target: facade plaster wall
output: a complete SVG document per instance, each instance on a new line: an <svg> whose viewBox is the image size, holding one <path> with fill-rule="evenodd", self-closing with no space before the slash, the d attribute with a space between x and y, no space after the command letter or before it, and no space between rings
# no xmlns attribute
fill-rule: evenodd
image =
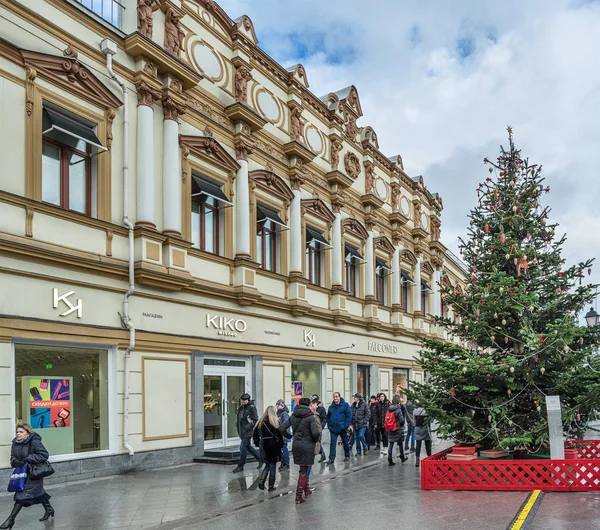
<svg viewBox="0 0 600 530"><path fill-rule="evenodd" d="M2 71L6 71L10 75L18 75L19 80L23 75L25 71L15 68L8 68L8 62L0 59L0 146L10 146L10 149L3 148L2 153L2 171L0 171L0 189L19 195L24 195L24 180L16 177L24 174L25 162L24 150L25 146L25 123L23 117L25 113L25 92L24 87L9 78L2 75ZM15 142L16 138L21 141Z"/></svg>

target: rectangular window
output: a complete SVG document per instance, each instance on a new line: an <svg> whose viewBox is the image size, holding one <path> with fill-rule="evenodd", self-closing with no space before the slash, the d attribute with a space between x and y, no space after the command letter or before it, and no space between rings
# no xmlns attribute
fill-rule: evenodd
<svg viewBox="0 0 600 530"><path fill-rule="evenodd" d="M314 285L323 286L325 256L325 252L330 246L322 233L314 229L306 227L306 272L309 282Z"/></svg>
<svg viewBox="0 0 600 530"><path fill-rule="evenodd" d="M375 275L376 285L376 296L378 303L382 305L386 305L387 299L388 280L388 276L391 274L391 270L385 261L385 260L377 258L376 261Z"/></svg>
<svg viewBox="0 0 600 530"><path fill-rule="evenodd" d="M93 215L96 209L93 200L95 200L96 170L93 158L105 149L95 134L95 125L66 111L45 102L42 114L42 200L68 210L79 212L89 216Z"/></svg>
<svg viewBox="0 0 600 530"><path fill-rule="evenodd" d="M393 384L394 394L398 394L404 396L407 389L409 389L409 370L404 368L393 368Z"/></svg>
<svg viewBox="0 0 600 530"><path fill-rule="evenodd" d="M288 228L281 219L279 213L271 208L261 204L257 204L257 261L263 269L275 272L279 272L280 246L280 241L279 232Z"/></svg>
<svg viewBox="0 0 600 530"><path fill-rule="evenodd" d="M292 382L302 382L302 396L309 397L314 394L321 396L322 394L322 363L298 362L292 362Z"/></svg>
<svg viewBox="0 0 600 530"><path fill-rule="evenodd" d="M205 177L192 172L192 240L193 246L203 251L222 256L223 224L224 220L223 209L232 205L223 191L221 185Z"/></svg>
<svg viewBox="0 0 600 530"><path fill-rule="evenodd" d="M87 8L110 24L120 29L122 29L123 20L125 8L123 4L117 0L75 0L80 4Z"/></svg>
<svg viewBox="0 0 600 530"><path fill-rule="evenodd" d="M346 284L346 289L349 295L351 296L360 297L360 265L365 261L356 248L346 244L345 247L345 262Z"/></svg>
<svg viewBox="0 0 600 530"><path fill-rule="evenodd" d="M412 284L412 280L410 276L407 272L403 271L401 273L401 309L408 312L409 303L409 299L410 287Z"/></svg>
<svg viewBox="0 0 600 530"><path fill-rule="evenodd" d="M428 301L429 297L430 289L426 281L422 280L421 283L421 312L424 316L428 314Z"/></svg>
<svg viewBox="0 0 600 530"><path fill-rule="evenodd" d="M71 347L16 344L15 349L15 405L17 422L30 424L41 437L51 456L109 449L108 372L108 352L104 350Z"/></svg>

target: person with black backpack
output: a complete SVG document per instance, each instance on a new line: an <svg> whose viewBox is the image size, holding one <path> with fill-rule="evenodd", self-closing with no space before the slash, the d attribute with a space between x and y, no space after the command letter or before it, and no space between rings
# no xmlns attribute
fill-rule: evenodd
<svg viewBox="0 0 600 530"><path fill-rule="evenodd" d="M393 398L391 403L385 416L384 427L387 434L389 444L388 447L388 463L390 466L395 465L393 458L393 448L395 443L397 443L400 451L401 462L403 463L408 460L404 453L404 448L403 444L404 440L404 425L405 421L399 396L395 395Z"/></svg>
<svg viewBox="0 0 600 530"><path fill-rule="evenodd" d="M415 432L416 448L415 453L416 459L415 466L420 467L420 454L423 440L425 443L425 447L427 456L431 456L432 452L432 444L427 413L421 404L418 403L413 413L415 424Z"/></svg>

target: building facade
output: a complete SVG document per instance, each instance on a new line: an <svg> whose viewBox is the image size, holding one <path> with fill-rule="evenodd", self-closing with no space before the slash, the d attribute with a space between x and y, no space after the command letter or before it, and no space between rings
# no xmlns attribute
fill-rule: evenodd
<svg viewBox="0 0 600 530"><path fill-rule="evenodd" d="M7 467L14 424L23 420L39 430L63 476L75 478L186 461L237 442L236 413L241 393L250 392L260 409L282 397L290 405L296 396L317 393L328 403L337 390L348 400L353 393L391 392L425 377L415 360L421 336L443 336L431 317L450 314L440 295L440 284L459 288L465 274L440 241L441 198L427 189L422 178L407 175L400 155L389 157L380 152L375 130L357 123L363 116L358 92L354 85L319 97L312 94L303 65L281 66L259 48L252 20L245 16L233 21L214 0L39 0L34 11L27 0L0 0L0 213L0 467Z"/></svg>

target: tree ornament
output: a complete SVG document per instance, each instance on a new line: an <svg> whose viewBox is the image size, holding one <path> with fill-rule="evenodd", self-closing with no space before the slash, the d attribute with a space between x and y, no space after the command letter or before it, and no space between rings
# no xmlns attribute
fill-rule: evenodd
<svg viewBox="0 0 600 530"><path fill-rule="evenodd" d="M502 294L504 291L504 287L501 286L499 289L499 293Z"/></svg>
<svg viewBox="0 0 600 530"><path fill-rule="evenodd" d="M576 418L579 423L581 421L581 417L580 413L577 413Z"/></svg>
<svg viewBox="0 0 600 530"><path fill-rule="evenodd" d="M513 206L513 212L514 212L516 213L518 209L518 208L517 206Z"/></svg>
<svg viewBox="0 0 600 530"><path fill-rule="evenodd" d="M505 336L504 341L507 345L509 341L508 336Z"/></svg>
<svg viewBox="0 0 600 530"><path fill-rule="evenodd" d="M484 226L484 231L487 235L489 232L489 224L486 223Z"/></svg>
<svg viewBox="0 0 600 530"><path fill-rule="evenodd" d="M524 256L517 261L516 266L517 270L517 274L519 277L523 273L527 273L528 271L528 264L526 256Z"/></svg>
<svg viewBox="0 0 600 530"><path fill-rule="evenodd" d="M579 337L578 341L577 341L579 345L583 345L584 341L583 337Z"/></svg>
<svg viewBox="0 0 600 530"><path fill-rule="evenodd" d="M514 373L515 371L515 369L512 365L509 370L510 370L511 373Z"/></svg>
<svg viewBox="0 0 600 530"><path fill-rule="evenodd" d="M510 419L508 423L510 427L511 426L513 425L513 421L511 420Z"/></svg>
<svg viewBox="0 0 600 530"><path fill-rule="evenodd" d="M494 316L495 317L493 318L498 319L498 315L495 311Z"/></svg>
<svg viewBox="0 0 600 530"><path fill-rule="evenodd" d="M464 372L462 373L466 373L468 369L466 368L468 367L464 366L462 371Z"/></svg>
<svg viewBox="0 0 600 530"><path fill-rule="evenodd" d="M543 376L545 372L545 368L543 367L540 368L540 372Z"/></svg>
<svg viewBox="0 0 600 530"><path fill-rule="evenodd" d="M505 256L505 257L507 260L510 259L510 254L507 253Z"/></svg>
<svg viewBox="0 0 600 530"><path fill-rule="evenodd" d="M491 424L492 420L492 416L490 415L488 415L488 422L490 422Z"/></svg>
<svg viewBox="0 0 600 530"><path fill-rule="evenodd" d="M512 392L511 389L508 389L507 392L508 396L511 396Z"/></svg>
<svg viewBox="0 0 600 530"><path fill-rule="evenodd" d="M541 407L539 406L537 406L536 410L539 412L541 412Z"/></svg>
<svg viewBox="0 0 600 530"><path fill-rule="evenodd" d="M506 239L506 237L504 233L501 233L500 237L500 241L503 245L505 243Z"/></svg>
<svg viewBox="0 0 600 530"><path fill-rule="evenodd" d="M455 396L455 391L454 387L451 387L450 391L450 395L453 399Z"/></svg>
<svg viewBox="0 0 600 530"><path fill-rule="evenodd" d="M501 319L503 320L501 322L503 326L506 326L507 322L505 319Z"/></svg>

